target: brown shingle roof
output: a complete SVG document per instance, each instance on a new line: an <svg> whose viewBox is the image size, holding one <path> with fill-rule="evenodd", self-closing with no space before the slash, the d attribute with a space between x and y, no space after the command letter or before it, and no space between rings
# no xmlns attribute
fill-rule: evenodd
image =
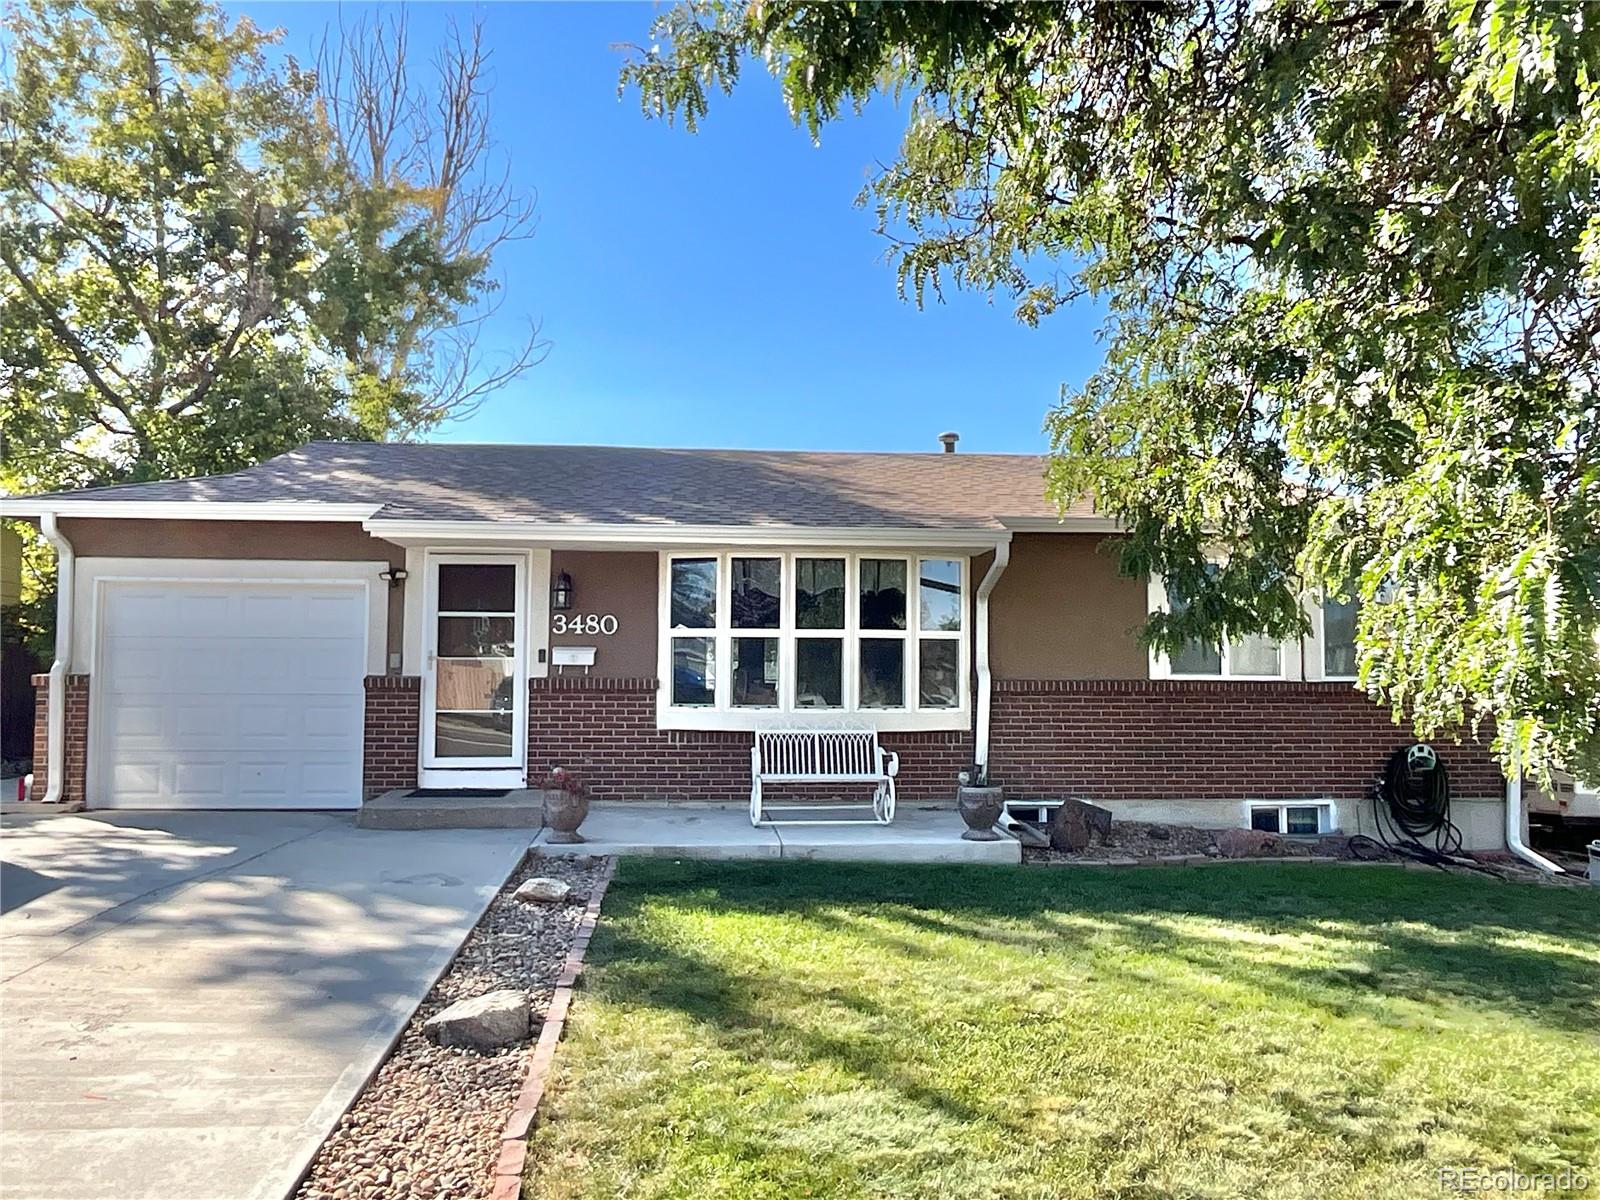
<svg viewBox="0 0 1600 1200"><path fill-rule="evenodd" d="M1044 457L1025 455L655 449L630 447L315 442L233 474L57 493L56 499L166 501L317 501L381 505L380 518L397 520L506 521L541 523L940 529L998 527L1001 518L1051 519L1059 515L1044 493ZM1093 506L1083 501L1070 510L1075 516L1093 513Z"/></svg>

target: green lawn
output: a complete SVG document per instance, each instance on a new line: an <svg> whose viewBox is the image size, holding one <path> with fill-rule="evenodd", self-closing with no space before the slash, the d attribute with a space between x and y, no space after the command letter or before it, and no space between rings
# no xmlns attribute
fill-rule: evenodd
<svg viewBox="0 0 1600 1200"><path fill-rule="evenodd" d="M1600 1195L1600 890L1560 890L1388 868L1249 865L1120 871L775 864L735 865L626 860L612 886L531 1152L530 1197L919 1197L1439 1197L1438 1167L1581 1168Z"/></svg>

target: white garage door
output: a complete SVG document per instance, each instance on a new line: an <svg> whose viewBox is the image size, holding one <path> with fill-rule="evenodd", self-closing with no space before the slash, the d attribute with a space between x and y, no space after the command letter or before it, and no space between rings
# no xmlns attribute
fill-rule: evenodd
<svg viewBox="0 0 1600 1200"><path fill-rule="evenodd" d="M355 808L360 800L368 599L361 585L314 583L163 583L108 583L103 594L97 671L90 686L98 738L92 752L98 784L90 801L99 806L135 808Z"/></svg>

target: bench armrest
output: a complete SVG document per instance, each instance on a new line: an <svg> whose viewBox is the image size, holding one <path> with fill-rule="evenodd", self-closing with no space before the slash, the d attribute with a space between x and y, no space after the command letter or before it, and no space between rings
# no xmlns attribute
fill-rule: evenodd
<svg viewBox="0 0 1600 1200"><path fill-rule="evenodd" d="M880 760L885 760L884 773L891 778L897 775L899 763L898 754L894 752L884 750L879 747Z"/></svg>

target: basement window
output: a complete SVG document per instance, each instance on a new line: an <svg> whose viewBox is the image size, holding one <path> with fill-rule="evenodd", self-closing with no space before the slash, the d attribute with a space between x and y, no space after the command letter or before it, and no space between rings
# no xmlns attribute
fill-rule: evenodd
<svg viewBox="0 0 1600 1200"><path fill-rule="evenodd" d="M1285 836L1317 836L1329 833L1335 828L1335 816L1333 804L1324 802L1309 804L1285 804L1252 802L1247 804L1246 814L1249 828Z"/></svg>

